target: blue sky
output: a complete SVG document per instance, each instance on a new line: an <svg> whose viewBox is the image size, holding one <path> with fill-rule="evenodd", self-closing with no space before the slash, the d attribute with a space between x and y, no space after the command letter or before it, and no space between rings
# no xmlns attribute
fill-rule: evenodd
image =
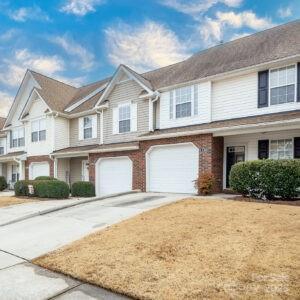
<svg viewBox="0 0 300 300"><path fill-rule="evenodd" d="M46 0L42 1L18 0L1 0L0 5L0 115L6 115L27 68L32 69L76 86L84 85L111 75L120 63L126 64L138 72L142 72L161 67L183 60L199 50L240 37L300 18L300 0L196 0Z"/></svg>

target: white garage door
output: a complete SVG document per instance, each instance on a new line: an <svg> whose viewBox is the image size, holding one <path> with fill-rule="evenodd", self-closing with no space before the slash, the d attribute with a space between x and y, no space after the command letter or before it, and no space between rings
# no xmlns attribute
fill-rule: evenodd
<svg viewBox="0 0 300 300"><path fill-rule="evenodd" d="M193 181L197 179L199 167L199 151L193 144L180 144L182 145L157 146L150 149L147 155L147 190L154 192L163 192L186 193L197 193Z"/></svg>
<svg viewBox="0 0 300 300"><path fill-rule="evenodd" d="M49 163L45 162L43 163L32 163L30 166L30 179L34 179L39 176L50 176L50 172Z"/></svg>
<svg viewBox="0 0 300 300"><path fill-rule="evenodd" d="M111 194L126 192L132 190L132 161L127 157L118 157L114 158L100 159L97 164L97 173L96 184L97 196L103 196Z"/></svg>

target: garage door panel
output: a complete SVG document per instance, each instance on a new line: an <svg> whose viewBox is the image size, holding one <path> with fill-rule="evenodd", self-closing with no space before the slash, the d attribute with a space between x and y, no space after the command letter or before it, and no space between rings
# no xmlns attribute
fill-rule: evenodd
<svg viewBox="0 0 300 300"><path fill-rule="evenodd" d="M164 192L187 193L195 193L194 180L197 180L198 172L199 152L197 148L190 144L183 144L185 145L167 146L162 146L154 147L150 152L148 156L148 190L155 192Z"/></svg>
<svg viewBox="0 0 300 300"><path fill-rule="evenodd" d="M30 175L30 179L34 179L39 176L50 176L50 168L49 163L32 163L30 167L31 174Z"/></svg>
<svg viewBox="0 0 300 300"><path fill-rule="evenodd" d="M127 157L121 157L119 158L112 158L104 159L100 160L97 166L97 170L98 178L96 179L97 189L97 195L102 196L130 191L132 190L132 161Z"/></svg>

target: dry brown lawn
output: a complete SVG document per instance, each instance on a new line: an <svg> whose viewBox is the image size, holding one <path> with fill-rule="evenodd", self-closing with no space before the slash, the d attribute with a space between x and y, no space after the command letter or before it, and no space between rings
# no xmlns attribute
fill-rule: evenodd
<svg viewBox="0 0 300 300"><path fill-rule="evenodd" d="M291 206L254 203L224 200L200 200L188 199L153 210L86 237L48 255L33 261L39 265L132 297L142 299L282 299L300 299L300 208Z"/></svg>
<svg viewBox="0 0 300 300"><path fill-rule="evenodd" d="M37 200L28 199L13 197L8 197L4 196L3 198L1 195L0 200L0 209L1 207L5 207L7 206L19 204L32 202Z"/></svg>

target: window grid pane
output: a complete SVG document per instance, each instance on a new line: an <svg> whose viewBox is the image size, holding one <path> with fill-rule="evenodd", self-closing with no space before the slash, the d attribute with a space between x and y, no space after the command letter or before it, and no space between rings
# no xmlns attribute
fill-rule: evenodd
<svg viewBox="0 0 300 300"><path fill-rule="evenodd" d="M293 157L293 143L292 139L282 139L280 140L272 140L270 144L270 158L273 159L292 159Z"/></svg>
<svg viewBox="0 0 300 300"><path fill-rule="evenodd" d="M130 120L121 120L123 121L119 121L119 133L131 132L130 131Z"/></svg>
<svg viewBox="0 0 300 300"><path fill-rule="evenodd" d="M192 98L192 88L190 85L189 87L185 87L175 90L175 95L176 107L175 105L176 118L190 117L192 114L192 102L191 104Z"/></svg>

